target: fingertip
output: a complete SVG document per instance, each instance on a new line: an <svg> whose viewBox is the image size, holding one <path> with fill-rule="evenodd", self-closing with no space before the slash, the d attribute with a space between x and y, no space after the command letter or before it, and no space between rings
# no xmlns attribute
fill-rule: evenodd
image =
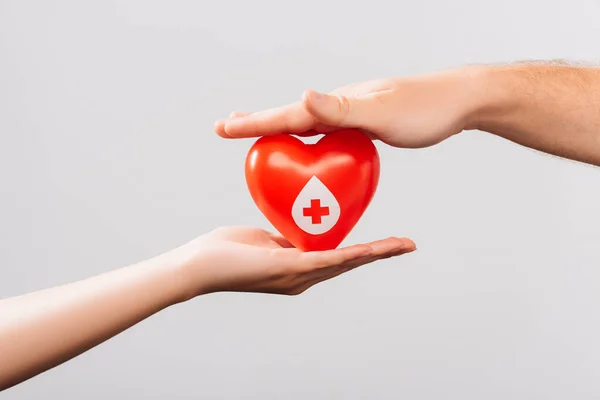
<svg viewBox="0 0 600 400"><path fill-rule="evenodd" d="M413 251L417 249L416 244L411 239L407 238L400 238L399 240L401 241L404 248L407 249L412 249L412 251Z"/></svg>
<svg viewBox="0 0 600 400"><path fill-rule="evenodd" d="M303 91L302 96L301 95L302 100L307 100L309 95L310 95L311 91L312 92L314 91L311 89L307 89Z"/></svg>
<svg viewBox="0 0 600 400"><path fill-rule="evenodd" d="M226 137L231 138L236 138L244 136L242 135L245 129L241 129L244 125L244 121L241 120L241 118L231 118L223 122L223 132Z"/></svg>
<svg viewBox="0 0 600 400"><path fill-rule="evenodd" d="M252 113L234 111L229 114L228 118L217 120L214 124L214 129L217 134L223 138L230 139L240 137L240 135L236 134L236 129L241 126L244 126L243 122L243 118L250 115Z"/></svg>
<svg viewBox="0 0 600 400"><path fill-rule="evenodd" d="M254 117L249 115L245 115L243 116L239 116L234 118L230 118L226 120L223 127L223 131L226 136L233 139L240 138L249 138L261 136L261 133L258 128L257 123Z"/></svg>
<svg viewBox="0 0 600 400"><path fill-rule="evenodd" d="M214 130L220 137L225 138L230 138L230 136L226 134L225 127L226 122L223 120L216 120L214 124Z"/></svg>
<svg viewBox="0 0 600 400"><path fill-rule="evenodd" d="M370 243L370 244L374 249L373 255L377 256L398 255L414 251L416 247L413 241L407 238L401 238L392 236L385 239L378 240Z"/></svg>
<svg viewBox="0 0 600 400"><path fill-rule="evenodd" d="M304 107L309 113L313 114L313 113L315 109L315 105L322 96L321 94L311 89L308 89L303 92L302 98L302 102Z"/></svg>
<svg viewBox="0 0 600 400"><path fill-rule="evenodd" d="M416 250L416 245L411 239L403 237L399 238L397 237L393 237L389 239L393 239L396 244L397 252L400 254L408 253Z"/></svg>
<svg viewBox="0 0 600 400"><path fill-rule="evenodd" d="M308 89L304 91L302 95L302 100L305 101L310 101L311 97L316 93L315 91L311 89Z"/></svg>
<svg viewBox="0 0 600 400"><path fill-rule="evenodd" d="M417 250L416 244L410 239L408 238L395 238L396 241L398 241L398 245L395 251L392 252L392 256L397 256L409 253L411 253Z"/></svg>
<svg viewBox="0 0 600 400"><path fill-rule="evenodd" d="M411 239L403 237L395 237L395 236L390 239L393 239L397 244L398 242L398 246L404 249L416 249L417 245Z"/></svg>

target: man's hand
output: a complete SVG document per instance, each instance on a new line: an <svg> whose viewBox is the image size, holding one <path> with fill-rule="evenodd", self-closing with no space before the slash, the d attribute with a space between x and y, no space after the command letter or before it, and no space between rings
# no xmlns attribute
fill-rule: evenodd
<svg viewBox="0 0 600 400"><path fill-rule="evenodd" d="M475 66L415 77L384 79L349 85L335 90L328 95L306 90L300 102L254 113L232 113L229 118L215 123L215 131L224 138L245 138L281 133L304 134L324 133L341 128L360 128L371 137L396 147L417 148L433 145L465 130L486 131L527 147L555 155L600 166L600 68L578 67L553 63L521 63L507 66Z"/></svg>
<svg viewBox="0 0 600 400"><path fill-rule="evenodd" d="M393 146L409 148L425 147L438 143L470 126L476 110L476 94L482 89L476 85L470 69L460 69L431 75L408 78L396 78L377 80L348 85L337 89L326 95L310 90L305 92L300 102L252 114L233 112L228 119L216 122L215 131L224 138L241 138L275 134L280 132L299 134L309 131L325 133L336 129L349 127L361 129L371 136Z"/></svg>

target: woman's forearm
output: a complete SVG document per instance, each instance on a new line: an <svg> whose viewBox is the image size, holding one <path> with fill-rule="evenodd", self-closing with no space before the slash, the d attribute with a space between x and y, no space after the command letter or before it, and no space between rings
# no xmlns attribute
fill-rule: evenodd
<svg viewBox="0 0 600 400"><path fill-rule="evenodd" d="M78 282L0 301L0 390L5 389L66 361L97 345L159 311L182 300L185 293L184 284L178 259L169 253L153 259Z"/></svg>
<svg viewBox="0 0 600 400"><path fill-rule="evenodd" d="M213 292L243 292L297 295L319 283L376 260L398 256L415 250L415 244L409 239L391 237L387 239L322 251L300 252L283 237L261 229L239 226L216 229L158 257L86 280L13 298L0 300L0 390L10 387L68 360L97 345L148 317L174 304Z"/></svg>
<svg viewBox="0 0 600 400"><path fill-rule="evenodd" d="M470 128L489 132L528 147L559 156L593 164L600 165L600 68L545 64L516 64L518 65L474 68L472 76L480 89L481 102Z"/></svg>

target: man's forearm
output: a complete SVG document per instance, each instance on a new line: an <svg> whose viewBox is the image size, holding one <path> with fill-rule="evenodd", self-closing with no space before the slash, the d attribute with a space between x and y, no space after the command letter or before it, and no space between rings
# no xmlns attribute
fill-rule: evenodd
<svg viewBox="0 0 600 400"><path fill-rule="evenodd" d="M519 65L488 67L475 67L471 75L480 89L481 100L475 116L467 129L476 129L492 133L525 146L551 154L600 166L600 68L582 67L563 65L517 64Z"/></svg>

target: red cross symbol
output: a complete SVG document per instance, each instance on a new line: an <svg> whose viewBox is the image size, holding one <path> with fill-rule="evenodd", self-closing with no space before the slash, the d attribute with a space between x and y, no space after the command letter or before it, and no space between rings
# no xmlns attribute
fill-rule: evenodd
<svg viewBox="0 0 600 400"><path fill-rule="evenodd" d="M311 199L311 206L307 208L303 208L303 216L312 218L312 224L322 224L322 216L327 216L330 214L329 207L321 207L320 203L320 199Z"/></svg>

